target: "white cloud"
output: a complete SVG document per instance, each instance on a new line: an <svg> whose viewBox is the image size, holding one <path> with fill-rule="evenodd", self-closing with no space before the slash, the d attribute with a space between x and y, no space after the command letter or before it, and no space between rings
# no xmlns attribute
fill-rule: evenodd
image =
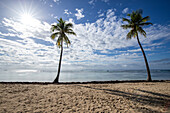
<svg viewBox="0 0 170 113"><path fill-rule="evenodd" d="M101 13L101 15L100 13L98 17L103 17L104 15L104 13Z"/></svg>
<svg viewBox="0 0 170 113"><path fill-rule="evenodd" d="M59 2L61 0L52 0L55 2Z"/></svg>
<svg viewBox="0 0 170 113"><path fill-rule="evenodd" d="M59 5L61 2L61 0L53 0L53 2Z"/></svg>
<svg viewBox="0 0 170 113"><path fill-rule="evenodd" d="M76 8L77 13L74 15L77 17L77 21L78 20L85 17L82 13L83 13L83 8L79 9Z"/></svg>
<svg viewBox="0 0 170 113"><path fill-rule="evenodd" d="M70 18L69 21L73 23L74 27L74 31L76 32L77 36L68 36L71 41L71 44L69 48L64 47L62 66L72 66L85 67L85 68L97 66L102 67L103 65L110 67L115 68L120 67L125 68L127 64L129 68L132 67L131 64L139 64L144 67L144 64L138 62L143 62L143 58L142 54L138 52L140 49L138 45L137 41L134 37L130 40L126 40L126 35L128 31L123 29L119 26L123 24L121 18L117 17L113 9L109 9L106 14L106 18L101 18L97 20L93 23L75 24L73 19ZM36 20L36 24L28 26L24 26L21 22L10 18L4 18L1 23L5 30L6 27L6 32L0 32L0 44L1 48L0 55L0 60L1 64L0 66L13 65L14 69L18 65L25 65L29 67L33 67L38 66L38 68L49 68L53 67L58 66L58 63L60 51L55 45L55 41L50 40L50 29L51 25L49 23ZM156 25L151 26L145 29L148 39L140 36L140 40L143 46L145 51L151 51L155 48L164 43L164 40L161 42L152 42L159 39L166 39L165 37L170 38L170 31L167 26ZM125 48L131 48L132 48L128 50ZM150 48L155 47L152 49Z"/></svg>
<svg viewBox="0 0 170 113"><path fill-rule="evenodd" d="M101 8L97 13L99 14L98 17L103 17L104 16L104 12L103 14Z"/></svg>
<svg viewBox="0 0 170 113"><path fill-rule="evenodd" d="M138 52L142 50L140 48L138 49L126 50L129 52ZM147 49L144 50L146 51L152 51L152 49L151 48L147 48Z"/></svg>
<svg viewBox="0 0 170 113"><path fill-rule="evenodd" d="M98 0L92 0L88 2L90 5L94 5L94 2Z"/></svg>
<svg viewBox="0 0 170 113"><path fill-rule="evenodd" d="M7 63L12 65L17 63L19 65L27 65L29 66L31 65L42 64L40 63L44 61L44 59L48 59L56 56L53 55L54 50L53 43L49 37L50 31L49 32L50 26L48 23L39 21L40 20L36 20L37 24L35 24L28 26L23 25L21 22L13 19L10 19L4 18L2 22L7 28L7 31L9 28L16 32L2 33L0 33L1 37L0 39L1 45L3 49L3 56L0 56L0 61L4 61ZM44 51L39 52L37 51L42 50ZM54 62L56 61L51 60ZM10 38L11 36L11 40Z"/></svg>
<svg viewBox="0 0 170 113"><path fill-rule="evenodd" d="M50 26L48 23L39 21L40 20L34 19L31 21L33 22L28 25L24 24L21 22L17 20L4 18L2 22L4 25L5 26L7 27L10 32L12 28L13 31L11 32L16 35L18 37L24 38L27 37L38 37L42 39L43 38L45 38L45 40L47 36L50 36L48 35Z"/></svg>
<svg viewBox="0 0 170 113"><path fill-rule="evenodd" d="M126 9L123 9L122 13L124 14L127 13L129 9L128 8L124 8Z"/></svg>
<svg viewBox="0 0 170 113"><path fill-rule="evenodd" d="M115 11L114 13L113 9L108 9L107 12L106 17L107 15L107 19L109 19L109 18L114 16L115 15Z"/></svg>
<svg viewBox="0 0 170 113"><path fill-rule="evenodd" d="M106 3L110 1L108 0L100 0Z"/></svg>
<svg viewBox="0 0 170 113"><path fill-rule="evenodd" d="M90 0L88 3L91 5L95 5L95 2L99 1L97 0ZM99 0L106 3L107 3L110 1L108 0Z"/></svg>
<svg viewBox="0 0 170 113"><path fill-rule="evenodd" d="M65 9L64 12L64 14L68 14L66 15L73 14L69 11L68 10L68 9Z"/></svg>

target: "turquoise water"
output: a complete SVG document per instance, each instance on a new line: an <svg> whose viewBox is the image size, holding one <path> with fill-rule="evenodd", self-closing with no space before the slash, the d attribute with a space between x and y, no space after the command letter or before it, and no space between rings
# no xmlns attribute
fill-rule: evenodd
<svg viewBox="0 0 170 113"><path fill-rule="evenodd" d="M77 82L96 81L102 81L121 80L145 80L147 79L147 75L146 70L127 70L111 71L105 70L107 71L102 71L98 70L94 71L88 70L84 70L80 71L62 71L60 75L60 82ZM55 79L57 72L55 71L47 71L43 70L39 71L37 70L22 70L12 71L4 70L0 72L0 82L4 81L5 82L51 82ZM155 80L170 80L170 70L151 70L152 79Z"/></svg>

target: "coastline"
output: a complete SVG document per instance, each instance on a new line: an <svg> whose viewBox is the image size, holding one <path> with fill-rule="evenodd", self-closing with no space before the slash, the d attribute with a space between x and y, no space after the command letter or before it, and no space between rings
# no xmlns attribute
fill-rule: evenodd
<svg viewBox="0 0 170 113"><path fill-rule="evenodd" d="M43 84L41 85L45 84L43 85L54 84L101 84L116 83L135 83L148 82L147 80L115 80L113 81L94 81L80 82L61 82L57 83L49 82L2 82L4 81L0 82L0 84ZM153 80L150 82L170 82L170 80Z"/></svg>

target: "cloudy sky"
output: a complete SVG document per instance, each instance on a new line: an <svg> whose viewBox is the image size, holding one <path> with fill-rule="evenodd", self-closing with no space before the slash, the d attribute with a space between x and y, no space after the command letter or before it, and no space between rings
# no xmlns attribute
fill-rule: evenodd
<svg viewBox="0 0 170 113"><path fill-rule="evenodd" d="M143 9L143 16L150 16L153 24L152 26L148 26L144 28L147 34L147 39L140 35L138 35L146 53L151 69L170 69L170 18L169 9L170 0L1 0L0 3L0 69L22 69L26 68L33 69L45 69L49 70L53 69L57 69L59 59L60 49L56 47L55 43L56 42L50 39L50 30L51 24L57 23L56 19L61 17L65 20L73 23L77 37L69 35L71 41L71 45L67 48L67 46L64 47L62 66L62 70L83 69L145 69L143 57L136 39L126 40L126 35L129 30L125 30L120 27L125 22L122 22L122 17L126 17L127 13L130 13L134 10Z"/></svg>

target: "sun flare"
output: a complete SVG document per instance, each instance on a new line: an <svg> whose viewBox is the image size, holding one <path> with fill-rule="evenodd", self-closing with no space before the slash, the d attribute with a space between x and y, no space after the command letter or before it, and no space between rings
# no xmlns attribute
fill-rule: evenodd
<svg viewBox="0 0 170 113"><path fill-rule="evenodd" d="M24 13L26 14L22 14L21 17L20 21L25 25L35 25L36 23L36 19L30 14Z"/></svg>

